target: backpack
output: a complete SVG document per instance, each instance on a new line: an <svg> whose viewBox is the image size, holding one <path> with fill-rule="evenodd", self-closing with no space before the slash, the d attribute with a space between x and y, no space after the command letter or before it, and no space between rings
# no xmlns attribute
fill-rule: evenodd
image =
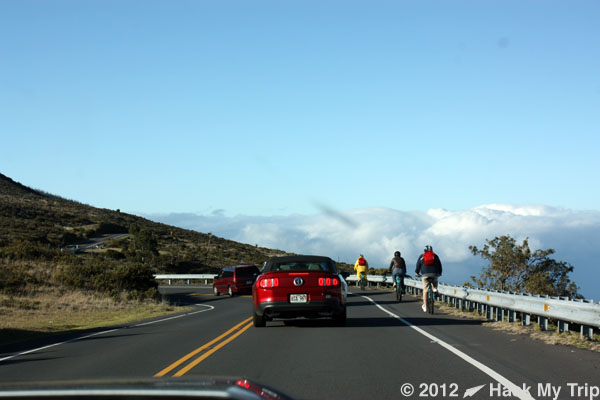
<svg viewBox="0 0 600 400"><path fill-rule="evenodd" d="M360 266L364 266L366 262L365 258L359 258L358 262Z"/></svg>
<svg viewBox="0 0 600 400"><path fill-rule="evenodd" d="M433 251L431 249L430 251L424 252L423 255L424 265L427 266L431 266L435 264L435 255Z"/></svg>

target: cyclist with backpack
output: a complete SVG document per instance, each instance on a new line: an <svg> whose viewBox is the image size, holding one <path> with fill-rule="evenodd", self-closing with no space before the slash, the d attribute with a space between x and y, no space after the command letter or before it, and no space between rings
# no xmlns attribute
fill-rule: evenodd
<svg viewBox="0 0 600 400"><path fill-rule="evenodd" d="M426 305L426 298L429 287L432 283L434 293L437 294L438 290L438 277L442 275L442 265L440 259L433 251L432 246L427 245L417 261L415 273L417 278L422 276L423 290L423 303L422 308L424 312L427 312ZM427 278L432 278L430 282Z"/></svg>
<svg viewBox="0 0 600 400"><path fill-rule="evenodd" d="M400 277L401 286L402 294L406 293L405 292L404 278L406 274L406 265L405 261L401 255L400 251L396 251L393 258L390 263L388 271L392 272L392 281L394 282L393 286L396 287L396 276Z"/></svg>
<svg viewBox="0 0 600 400"><path fill-rule="evenodd" d="M360 254L354 265L354 269L357 273L357 285L360 284L361 278L361 274L365 274L364 275L366 281L367 272L368 268L368 263L367 261L362 254Z"/></svg>

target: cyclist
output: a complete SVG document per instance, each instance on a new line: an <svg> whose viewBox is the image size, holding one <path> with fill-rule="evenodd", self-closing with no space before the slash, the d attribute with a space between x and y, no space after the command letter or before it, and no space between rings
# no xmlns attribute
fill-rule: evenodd
<svg viewBox="0 0 600 400"><path fill-rule="evenodd" d="M393 286L396 287L396 276L397 274L400 278L402 293L403 295L405 292L404 278L406 274L406 265L405 261L401 256L400 251L396 251L393 258L390 263L388 271L392 272L392 276Z"/></svg>
<svg viewBox="0 0 600 400"><path fill-rule="evenodd" d="M362 254L360 254L354 265L354 269L357 273L357 287L360 283L361 277L361 273L363 273L366 281L366 277L368 268L368 263L367 261Z"/></svg>
<svg viewBox="0 0 600 400"><path fill-rule="evenodd" d="M442 265L440 259L433 251L432 246L428 245L424 247L424 251L417 260L415 274L418 278L422 276L423 292L423 303L422 308L424 312L427 312L426 305L427 292L429 288L429 284L428 277L432 278L433 290L436 295L438 291L438 277L442 275Z"/></svg>

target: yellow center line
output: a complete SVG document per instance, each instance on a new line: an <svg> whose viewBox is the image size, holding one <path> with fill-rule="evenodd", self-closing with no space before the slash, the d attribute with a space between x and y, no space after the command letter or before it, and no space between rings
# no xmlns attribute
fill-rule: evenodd
<svg viewBox="0 0 600 400"><path fill-rule="evenodd" d="M181 377L201 362L236 338L244 332L254 324L251 322L244 327L238 332L227 339L220 343L211 350L207 352L193 361L173 375L175 377Z"/></svg>
<svg viewBox="0 0 600 400"><path fill-rule="evenodd" d="M253 317L250 317L245 320L239 323L232 328L227 331L204 345L200 347L188 354L154 375L154 377L161 377L165 375L177 367L197 354L203 351L212 346L212 345L241 327L243 325L250 321ZM238 336L242 332L246 330L250 325L247 325L242 331L238 332L234 338Z"/></svg>

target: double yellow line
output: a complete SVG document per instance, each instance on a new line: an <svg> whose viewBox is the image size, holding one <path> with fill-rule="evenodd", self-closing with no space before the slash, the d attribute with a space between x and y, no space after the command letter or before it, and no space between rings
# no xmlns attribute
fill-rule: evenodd
<svg viewBox="0 0 600 400"><path fill-rule="evenodd" d="M154 377L163 377L198 354L202 353L201 355L176 372L172 377L181 377L207 358L220 349L235 339L252 326L251 317L234 326L234 327L207 343L188 354L154 375ZM219 343L216 346L215 343Z"/></svg>

